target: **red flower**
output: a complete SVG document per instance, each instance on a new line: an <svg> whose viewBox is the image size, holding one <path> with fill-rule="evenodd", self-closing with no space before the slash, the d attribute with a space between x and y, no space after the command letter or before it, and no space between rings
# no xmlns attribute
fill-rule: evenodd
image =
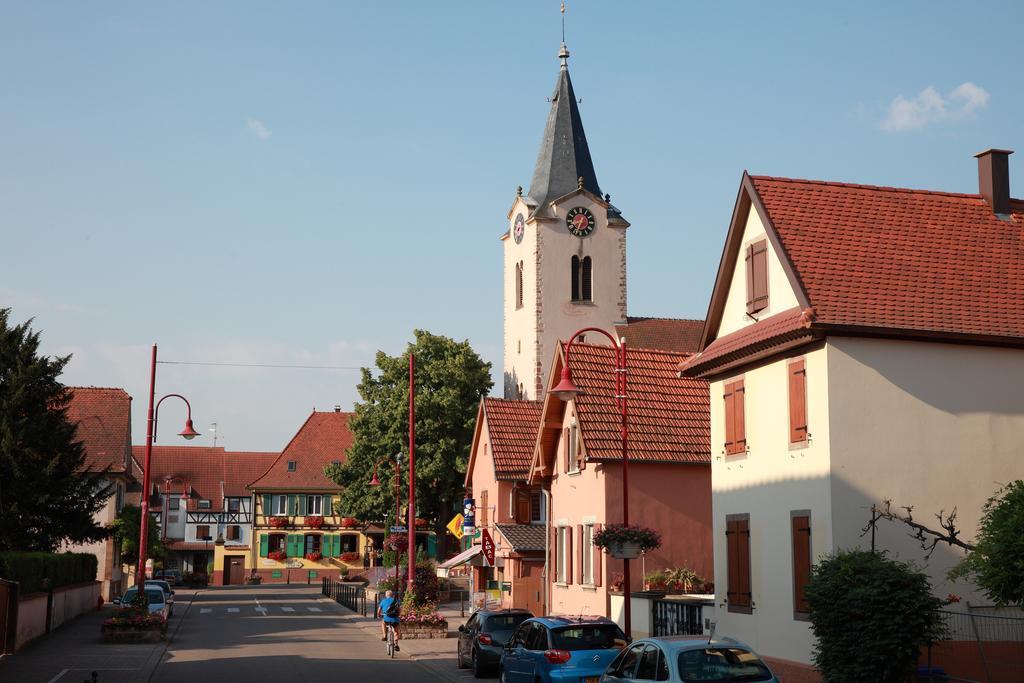
<svg viewBox="0 0 1024 683"><path fill-rule="evenodd" d="M305 555L305 558L310 561L320 561L323 557L321 552L310 552Z"/></svg>
<svg viewBox="0 0 1024 683"><path fill-rule="evenodd" d="M286 551L282 550L276 550L268 553L268 558L272 560L279 561L283 561L288 558Z"/></svg>
<svg viewBox="0 0 1024 683"><path fill-rule="evenodd" d="M287 525L288 521L286 517L282 516L275 516L269 518L269 525L273 528L283 528Z"/></svg>
<svg viewBox="0 0 1024 683"><path fill-rule="evenodd" d="M322 516L306 516L305 519L305 523L306 525L315 529L319 529L324 525L324 520Z"/></svg>

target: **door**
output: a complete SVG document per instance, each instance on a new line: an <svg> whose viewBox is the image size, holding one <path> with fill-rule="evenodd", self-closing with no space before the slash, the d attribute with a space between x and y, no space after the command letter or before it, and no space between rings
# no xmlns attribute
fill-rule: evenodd
<svg viewBox="0 0 1024 683"><path fill-rule="evenodd" d="M239 557L225 557L225 565L224 580L226 585L239 585L244 583L244 575L243 558Z"/></svg>
<svg viewBox="0 0 1024 683"><path fill-rule="evenodd" d="M541 578L542 564L535 562L527 562L520 560L521 571L524 575L519 578L514 578L512 582L512 603L513 608L529 610L533 615L543 615L542 586Z"/></svg>
<svg viewBox="0 0 1024 683"><path fill-rule="evenodd" d="M524 645L532 632L534 627L534 623L528 622L521 625L509 643L502 660L502 667L508 674L506 678L511 682L528 680L524 673L524 658L526 653Z"/></svg>

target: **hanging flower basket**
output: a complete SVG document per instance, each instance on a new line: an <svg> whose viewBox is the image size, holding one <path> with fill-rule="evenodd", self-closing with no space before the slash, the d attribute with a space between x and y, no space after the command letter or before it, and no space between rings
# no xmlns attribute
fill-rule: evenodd
<svg viewBox="0 0 1024 683"><path fill-rule="evenodd" d="M305 559L314 562L319 562L323 556L321 552L311 552L305 554Z"/></svg>
<svg viewBox="0 0 1024 683"><path fill-rule="evenodd" d="M268 553L268 558L280 562L286 560L288 556L285 550L276 550Z"/></svg>
<svg viewBox="0 0 1024 683"><path fill-rule="evenodd" d="M414 519L415 527L420 528L424 528L428 526L428 520L421 518Z"/></svg>
<svg viewBox="0 0 1024 683"><path fill-rule="evenodd" d="M660 535L655 531L647 528L617 524L612 524L594 534L593 543L596 547L604 548L611 556L617 559L635 559L645 552L660 547L661 543Z"/></svg>
<svg viewBox="0 0 1024 683"><path fill-rule="evenodd" d="M273 528L278 529L286 527L288 523L288 519L283 516L274 516L269 518L269 526Z"/></svg>
<svg viewBox="0 0 1024 683"><path fill-rule="evenodd" d="M392 551L402 552L408 549L408 536L403 533L395 533L386 537L384 544L385 548Z"/></svg>
<svg viewBox="0 0 1024 683"><path fill-rule="evenodd" d="M341 526L344 528L355 528L359 526L359 521L355 518L350 516L346 516L341 519Z"/></svg>
<svg viewBox="0 0 1024 683"><path fill-rule="evenodd" d="M323 527L324 523L324 518L321 516L306 516L304 522L305 520L305 525L310 527L314 529L319 529Z"/></svg>

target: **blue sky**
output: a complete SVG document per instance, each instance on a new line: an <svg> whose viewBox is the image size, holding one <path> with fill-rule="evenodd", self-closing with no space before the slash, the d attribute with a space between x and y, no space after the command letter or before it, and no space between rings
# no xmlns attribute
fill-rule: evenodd
<svg viewBox="0 0 1024 683"><path fill-rule="evenodd" d="M143 441L149 345L159 342L161 359L369 366L377 349L399 353L416 327L470 341L501 375L501 232L517 185L528 186L558 67L559 2L545 2L99 3L3 3L0 14L0 306L12 306L15 321L34 317L47 353L75 353L64 379L69 384L125 387L134 397L134 442ZM1021 46L1010 28L1024 21L1020 3L632 3L575 0L566 14L570 66L600 184L633 224L629 231L629 314L703 318L741 172L971 192L977 189L974 153L993 146L1024 150ZM352 406L356 372L160 366L157 391L189 395L198 427L218 421L222 442L232 449L280 450L314 407ZM1024 167L1011 156L1011 188L1023 196ZM163 444L180 418L180 408L167 403Z"/></svg>

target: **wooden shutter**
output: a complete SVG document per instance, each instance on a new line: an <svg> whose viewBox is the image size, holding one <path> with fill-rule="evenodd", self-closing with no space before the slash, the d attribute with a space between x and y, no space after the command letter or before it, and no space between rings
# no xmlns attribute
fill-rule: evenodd
<svg viewBox="0 0 1024 683"><path fill-rule="evenodd" d="M788 364L789 383L790 443L799 443L806 442L808 437L807 422L806 389L806 377L805 360L801 359Z"/></svg>
<svg viewBox="0 0 1024 683"><path fill-rule="evenodd" d="M331 495L326 495L322 497L322 515L326 517L329 516L333 516L333 499Z"/></svg>
<svg viewBox="0 0 1024 683"><path fill-rule="evenodd" d="M588 256L583 258L581 266L582 271L581 276L581 299L584 301L592 301L592 258Z"/></svg>
<svg viewBox="0 0 1024 683"><path fill-rule="evenodd" d="M737 454L746 452L744 401L745 403L745 390L743 380L739 380L725 385L723 394L724 400L725 446L726 454Z"/></svg>
<svg viewBox="0 0 1024 683"><path fill-rule="evenodd" d="M602 584L602 571L604 556L602 551L595 546L593 550L593 585L599 588ZM592 531L592 537L601 531L602 525L600 524L594 524Z"/></svg>
<svg viewBox="0 0 1024 683"><path fill-rule="evenodd" d="M552 582L552 576L546 576L545 579L548 583L557 582L559 578L558 573L559 560L558 553L558 535L560 532L560 528L553 525L550 529L550 536L548 540L550 547L549 551L552 559L552 567L554 570L554 578Z"/></svg>
<svg viewBox="0 0 1024 683"><path fill-rule="evenodd" d="M566 584L573 584L573 535L571 526L566 526L561 528L564 535L566 571Z"/></svg>
<svg viewBox="0 0 1024 683"><path fill-rule="evenodd" d="M296 515L296 496L293 494L289 494L287 498L287 511L288 515Z"/></svg>
<svg viewBox="0 0 1024 683"><path fill-rule="evenodd" d="M263 514L265 516L269 516L273 514L273 500L271 495L266 494L262 496Z"/></svg>
<svg viewBox="0 0 1024 683"><path fill-rule="evenodd" d="M747 285L747 313L752 314L764 309L768 306L768 273L767 240L761 240L747 247L745 256Z"/></svg>
<svg viewBox="0 0 1024 683"><path fill-rule="evenodd" d="M806 588L811 572L810 515L793 515L792 520L793 573L794 587L794 611L798 613L809 613L809 605L806 598Z"/></svg>
<svg viewBox="0 0 1024 683"><path fill-rule="evenodd" d="M308 511L307 504L307 496L304 494L299 494L297 497L297 510L296 514L301 515L306 515Z"/></svg>
<svg viewBox="0 0 1024 683"><path fill-rule="evenodd" d="M269 536L264 534L260 536L259 545L259 557L267 557L269 550Z"/></svg>
<svg viewBox="0 0 1024 683"><path fill-rule="evenodd" d="M288 534L286 537L286 553L288 557L295 557L299 554L297 549L296 536L295 534Z"/></svg>
<svg viewBox="0 0 1024 683"><path fill-rule="evenodd" d="M531 515L530 498L522 492L518 492L516 497L515 520L517 524L529 524Z"/></svg>
<svg viewBox="0 0 1024 683"><path fill-rule="evenodd" d="M488 491L484 490L481 494L480 505L478 508L478 515L480 519L479 524L480 527L488 527L488 515L489 511L488 502Z"/></svg>
<svg viewBox="0 0 1024 683"><path fill-rule="evenodd" d="M750 572L749 519L734 519L727 521L727 555L728 577L727 600L730 611L741 611L749 613L752 600Z"/></svg>
<svg viewBox="0 0 1024 683"><path fill-rule="evenodd" d="M585 550L584 546L583 529L583 525L579 523L576 527L576 537L578 540L578 546L576 555L577 571L577 583L583 586L585 577L584 564Z"/></svg>
<svg viewBox="0 0 1024 683"><path fill-rule="evenodd" d="M571 301L580 301L580 258L574 254L571 259Z"/></svg>
<svg viewBox="0 0 1024 683"><path fill-rule="evenodd" d="M570 430L568 426L563 429L563 444L564 468L565 473L570 471Z"/></svg>

